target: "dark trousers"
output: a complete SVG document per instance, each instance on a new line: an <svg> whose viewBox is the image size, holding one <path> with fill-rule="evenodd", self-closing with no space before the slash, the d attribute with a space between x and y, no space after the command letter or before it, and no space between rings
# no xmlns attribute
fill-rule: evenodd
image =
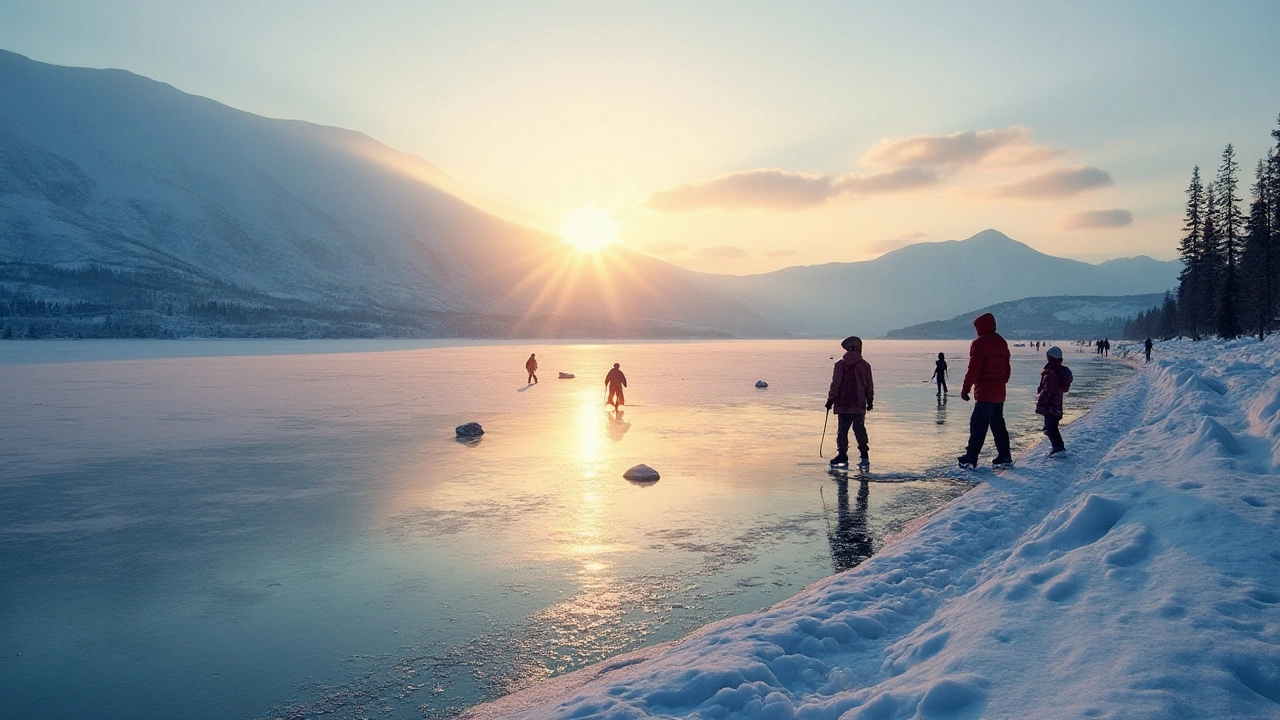
<svg viewBox="0 0 1280 720"><path fill-rule="evenodd" d="M1059 427L1061 418L1045 416L1044 421L1043 433L1048 437L1054 449L1064 449L1064 442Z"/></svg>
<svg viewBox="0 0 1280 720"><path fill-rule="evenodd" d="M948 390L946 380L942 378L937 378L936 382L938 390L938 394L948 393Z"/></svg>
<svg viewBox="0 0 1280 720"><path fill-rule="evenodd" d="M608 396L605 404L612 404L616 407L621 404L625 404L624 392L621 385L608 385Z"/></svg>
<svg viewBox="0 0 1280 720"><path fill-rule="evenodd" d="M837 443L837 449L839 453L847 453L849 446L849 432L852 427L858 445L857 446L861 454L865 455L869 449L867 432L865 426L865 414L843 413L837 413L838 420Z"/></svg>
<svg viewBox="0 0 1280 720"><path fill-rule="evenodd" d="M999 456L1007 456L1011 455L1010 446L1010 440L1003 415L1003 402L976 401L970 420L970 436L967 448L967 455L976 459L982 449L988 429L990 429Z"/></svg>

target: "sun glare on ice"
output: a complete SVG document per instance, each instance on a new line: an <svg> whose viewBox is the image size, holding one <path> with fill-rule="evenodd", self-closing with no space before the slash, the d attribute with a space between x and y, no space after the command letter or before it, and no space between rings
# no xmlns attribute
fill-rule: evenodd
<svg viewBox="0 0 1280 720"><path fill-rule="evenodd" d="M594 207L584 207L573 212L566 217L562 225L561 235L564 240L582 251L594 252L616 242L620 225L608 212Z"/></svg>

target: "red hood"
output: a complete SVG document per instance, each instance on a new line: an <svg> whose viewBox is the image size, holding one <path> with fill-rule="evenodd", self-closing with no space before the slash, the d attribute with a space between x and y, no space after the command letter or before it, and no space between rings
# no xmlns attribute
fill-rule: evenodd
<svg viewBox="0 0 1280 720"><path fill-rule="evenodd" d="M990 334L996 332L997 327L995 316L989 312L980 316L973 321L975 329L978 335Z"/></svg>

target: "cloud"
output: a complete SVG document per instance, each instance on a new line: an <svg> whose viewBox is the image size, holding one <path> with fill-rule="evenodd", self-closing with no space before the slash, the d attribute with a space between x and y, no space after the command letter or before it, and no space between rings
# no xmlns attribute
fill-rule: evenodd
<svg viewBox="0 0 1280 720"><path fill-rule="evenodd" d="M687 184L655 193L644 203L649 208L665 212L688 212L713 208L731 210L744 209L795 210L819 206L837 197L890 193L930 186L939 182L938 176L930 170L915 168L904 168L881 173L863 174L852 173L836 177L820 174L769 169L757 169L721 175L702 182Z"/></svg>
<svg viewBox="0 0 1280 720"><path fill-rule="evenodd" d="M1112 177L1108 172L1095 167L1077 167L1056 169L999 186L990 192L997 197L1021 199L1053 199L1069 197L1085 191L1114 184Z"/></svg>
<svg viewBox="0 0 1280 720"><path fill-rule="evenodd" d="M798 251L791 249L781 249L779 250L773 250L765 251L761 254L767 258L782 258L800 255Z"/></svg>
<svg viewBox="0 0 1280 720"><path fill-rule="evenodd" d="M799 172L791 172L775 169L755 169L717 176L705 181L682 185L675 188L654 193L645 204L652 209L668 212L687 212L709 208L732 209L755 208L778 210L792 210L824 204L830 196L832 181L830 176Z"/></svg>
<svg viewBox="0 0 1280 720"><path fill-rule="evenodd" d="M693 256L700 260L739 260L748 258L750 256L748 252L742 248L736 246L724 245L718 246L708 246L699 248L693 251Z"/></svg>
<svg viewBox="0 0 1280 720"><path fill-rule="evenodd" d="M1068 230L1118 228L1133 224L1133 216L1131 212L1125 209L1109 209L1105 210L1083 211L1067 215L1059 219L1060 226Z"/></svg>
<svg viewBox="0 0 1280 720"><path fill-rule="evenodd" d="M898 192L933 186L940 182L940 178L933 170L913 167L909 167L869 175L849 174L842 176L833 184L837 194L862 195Z"/></svg>
<svg viewBox="0 0 1280 720"><path fill-rule="evenodd" d="M981 163L1000 165L1023 165L1043 162L1061 156L1064 150L1030 142L1030 129L1024 126L1012 126L1008 128L957 132L946 135L919 135L900 138L883 138L864 155L862 162L873 166L929 168L952 170Z"/></svg>

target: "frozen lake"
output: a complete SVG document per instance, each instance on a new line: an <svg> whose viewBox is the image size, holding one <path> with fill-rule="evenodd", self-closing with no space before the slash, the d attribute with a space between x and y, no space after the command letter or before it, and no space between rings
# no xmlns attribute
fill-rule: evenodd
<svg viewBox="0 0 1280 720"><path fill-rule="evenodd" d="M875 370L876 408L868 417L873 472L898 482L836 482L817 453L836 341L725 341L593 345L384 341L146 341L0 342L0 696L13 717L107 718L416 717L450 716L464 707L635 647L670 640L715 619L768 606L827 574L858 564L895 529L969 488L948 470L965 442L969 408L957 398L967 342L870 341L864 354ZM1041 442L1032 400L1042 355L1014 347L1014 376L1006 409L1016 450ZM1068 398L1069 420L1130 376L1127 366L1063 348L1078 380ZM627 406L617 415L604 407L603 374L616 361L628 375ZM926 379L940 350L952 361L952 398L940 405ZM620 474L641 461L663 473L654 486L631 485ZM476 445L455 441L453 427L475 419L487 432ZM523 363L531 351L539 354L541 384L526 388ZM832 419L825 454L835 452Z"/></svg>

